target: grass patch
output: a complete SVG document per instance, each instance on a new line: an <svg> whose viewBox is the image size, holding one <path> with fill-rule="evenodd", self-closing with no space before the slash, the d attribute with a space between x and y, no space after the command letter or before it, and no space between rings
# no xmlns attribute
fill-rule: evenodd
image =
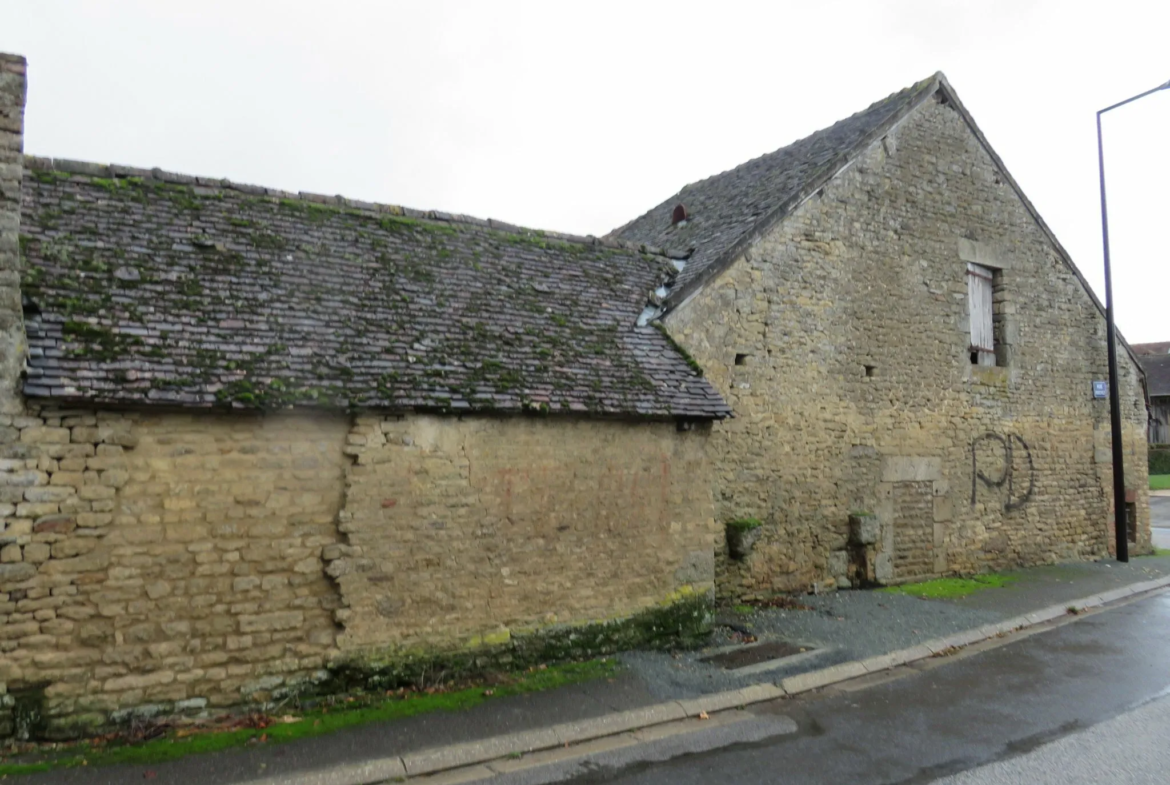
<svg viewBox="0 0 1170 785"><path fill-rule="evenodd" d="M726 523L726 527L741 532L745 532L760 528L763 524L759 519L748 517L732 520Z"/></svg>
<svg viewBox="0 0 1170 785"><path fill-rule="evenodd" d="M886 587L879 590L883 592L901 594L927 599L950 599L963 597L984 589L1005 587L1015 582L1017 578L998 574L991 573L967 578L943 578L917 583Z"/></svg>
<svg viewBox="0 0 1170 785"><path fill-rule="evenodd" d="M1170 489L1170 474L1155 474L1149 476L1149 490L1163 490Z"/></svg>
<svg viewBox="0 0 1170 785"><path fill-rule="evenodd" d="M1155 547L1152 553L1145 555L1148 556L1163 557L1170 556L1170 549L1162 548Z"/></svg>
<svg viewBox="0 0 1170 785"><path fill-rule="evenodd" d="M244 718L252 726L220 729L181 728L149 741L134 744L121 739L80 742L71 746L56 745L52 751L22 756L26 760L0 763L0 777L30 774L61 768L123 764L138 765L164 762L189 755L207 753L260 743L283 743L330 733L367 723L392 721L431 712L467 710L494 698L537 692L615 675L620 668L613 659L596 659L590 661L541 667L506 675L490 687L481 684L443 692L352 696L337 698L302 713L290 708L285 716Z"/></svg>

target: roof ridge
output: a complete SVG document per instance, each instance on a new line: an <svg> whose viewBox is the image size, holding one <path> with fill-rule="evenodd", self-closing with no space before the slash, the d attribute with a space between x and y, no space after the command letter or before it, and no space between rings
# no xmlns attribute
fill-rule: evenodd
<svg viewBox="0 0 1170 785"><path fill-rule="evenodd" d="M816 129L801 137L728 168L681 186L667 200L675 199L684 200L688 191L768 158L786 149L797 145L830 130L872 110L882 104L899 96L910 94L933 82L940 85L948 85L945 76L941 70L925 78L893 92L846 117L837 120L821 128ZM604 237L615 237L622 232L642 219L647 218L660 207L661 203L650 208L638 216L611 230Z"/></svg>
<svg viewBox="0 0 1170 785"><path fill-rule="evenodd" d="M673 259L685 257L660 247L606 236L580 235L530 228L491 218L486 219L436 210L421 210L399 205L352 199L339 195L327 195L301 191L297 192L233 182L227 178L213 178L183 174L155 168L149 169L113 164L101 164L68 159L44 157L25 154L24 167L36 171L57 171L92 177L112 179L147 178L167 183L196 187L230 189L253 196L269 197L278 200L297 200L309 203L446 223L463 224L514 234L526 234L563 242L622 250Z"/></svg>
<svg viewBox="0 0 1170 785"><path fill-rule="evenodd" d="M870 111L882 104L904 94L908 94L923 87L932 81L940 81L945 82L945 76L939 71L930 76L901 89L895 91L846 117L842 118L779 147L761 154L734 166L683 186L678 190L678 195L682 195L687 189L741 168L748 166L789 147L796 145Z"/></svg>

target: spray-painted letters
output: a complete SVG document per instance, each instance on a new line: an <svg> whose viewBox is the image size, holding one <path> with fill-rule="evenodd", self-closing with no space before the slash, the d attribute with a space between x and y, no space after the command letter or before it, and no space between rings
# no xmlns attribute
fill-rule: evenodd
<svg viewBox="0 0 1170 785"><path fill-rule="evenodd" d="M979 481L983 483L989 488L1007 488L1004 500L1004 510L1009 511L1021 508L1029 501L1034 490L1035 480L1035 472L1031 451L1026 442L1017 434L1004 435L989 432L974 439L971 445L972 475L971 506L976 504ZM1002 450L1003 458L1003 469L999 477L990 477L981 471L979 463L979 448L982 443L998 444ZM1026 489L1021 494L1020 490L1024 485L1017 476L1015 457L1020 449L1026 466Z"/></svg>

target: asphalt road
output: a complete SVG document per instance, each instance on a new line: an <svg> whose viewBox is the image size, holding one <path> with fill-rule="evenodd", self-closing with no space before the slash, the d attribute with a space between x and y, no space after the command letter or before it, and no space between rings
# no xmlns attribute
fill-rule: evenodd
<svg viewBox="0 0 1170 785"><path fill-rule="evenodd" d="M1165 730L1170 724L1170 698L1165 697L1079 733L1072 734L1024 755L978 768L938 781L939 785L1014 785L1021 782L1036 785L1096 785L1100 783L1115 783L1161 785L1170 777L1170 749L1165 744Z"/></svg>
<svg viewBox="0 0 1170 785"><path fill-rule="evenodd" d="M757 715L769 710L795 719L798 732L679 756L663 762L592 762L591 770L564 782L652 785L722 782L735 783L848 783L886 785L936 782L958 783L1059 782L1161 783L1170 780L1170 756L1162 739L1170 714L1170 702L1162 699L1170 687L1170 595L1160 595L1117 608L967 658L931 660L925 669L863 690L778 702L752 711Z"/></svg>

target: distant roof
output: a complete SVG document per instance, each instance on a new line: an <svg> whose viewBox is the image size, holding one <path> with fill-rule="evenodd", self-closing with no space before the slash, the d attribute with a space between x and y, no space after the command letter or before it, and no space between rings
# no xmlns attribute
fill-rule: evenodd
<svg viewBox="0 0 1170 785"><path fill-rule="evenodd" d="M27 261L23 284L29 352L26 395L93 403L258 407L305 405L453 411L542 411L666 417L720 418L731 414L728 405L663 332L634 324L650 294L677 273L669 258L635 245L527 231L501 223L164 173L27 157L22 196L21 250Z"/></svg>
<svg viewBox="0 0 1170 785"><path fill-rule="evenodd" d="M691 254L668 298L668 303L676 303L738 256L752 239L788 213L840 168L857 150L882 135L914 106L937 90L942 74L936 74L812 135L731 169L690 185L630 223L613 231L610 236L660 246L676 254ZM678 205L685 208L686 223L672 223Z"/></svg>
<svg viewBox="0 0 1170 785"><path fill-rule="evenodd" d="M1136 344L1131 345L1146 374L1146 379L1148 395L1152 397L1161 396L1170 396L1170 342L1160 342L1156 343Z"/></svg>
<svg viewBox="0 0 1170 785"><path fill-rule="evenodd" d="M1155 342L1151 343L1141 343L1129 344L1134 353L1140 356L1145 355L1165 355L1170 354L1170 342Z"/></svg>

